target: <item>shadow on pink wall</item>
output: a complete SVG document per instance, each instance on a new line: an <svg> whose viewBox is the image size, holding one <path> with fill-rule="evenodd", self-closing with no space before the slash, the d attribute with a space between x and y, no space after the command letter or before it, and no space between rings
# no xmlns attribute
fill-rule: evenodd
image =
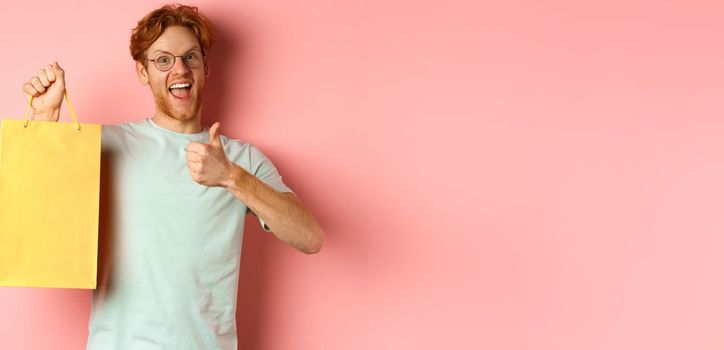
<svg viewBox="0 0 724 350"><path fill-rule="evenodd" d="M263 232L256 217L247 214L241 257L236 320L239 349L259 349L260 345L264 311L266 303L265 293L267 285L269 245L278 243L264 236L272 234ZM237 30L228 30L222 19L209 16L216 26L216 41L210 56L210 75L206 83L203 105L203 125L209 126L218 121L224 126L232 118L242 117L238 115L232 116L225 107L231 102L237 108L246 102L244 91L231 86L240 84L227 78L230 69L246 71L247 65L244 53L245 36ZM233 139L236 135L227 135Z"/></svg>
<svg viewBox="0 0 724 350"><path fill-rule="evenodd" d="M202 124L209 126L218 121L223 125L228 121L229 114L225 107L230 99L236 105L245 103L244 97L237 94L230 96L230 92L237 91L230 85L238 83L225 78L231 65L233 65L235 69L242 68L245 64L243 49L244 38L236 34L232 35L221 22L211 18L211 20L216 22L216 41L209 55L210 75L206 82L205 91L203 96L202 119Z"/></svg>

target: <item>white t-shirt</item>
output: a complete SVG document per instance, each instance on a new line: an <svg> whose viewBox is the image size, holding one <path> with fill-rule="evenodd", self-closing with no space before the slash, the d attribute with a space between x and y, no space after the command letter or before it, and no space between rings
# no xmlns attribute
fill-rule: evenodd
<svg viewBox="0 0 724 350"><path fill-rule="evenodd" d="M87 350L196 349L237 349L237 338L235 317L240 258L246 206L223 187L207 187L192 180L186 164L185 147L191 141L209 143L208 127L198 134L181 134L161 127L149 119L116 126L104 126L102 130L102 191L101 215L108 218L102 222L99 235L99 274L98 287L93 293ZM278 191L291 192L271 162L253 145L221 136L221 141L228 158Z"/></svg>

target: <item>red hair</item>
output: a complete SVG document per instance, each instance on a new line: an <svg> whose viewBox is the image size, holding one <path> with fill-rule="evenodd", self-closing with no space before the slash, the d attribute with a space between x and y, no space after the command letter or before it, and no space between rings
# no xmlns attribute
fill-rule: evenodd
<svg viewBox="0 0 724 350"><path fill-rule="evenodd" d="M171 26L185 26L194 32L201 46L203 54L208 54L214 42L215 29L211 21L199 12L197 7L177 4L166 5L151 12L138 22L138 25L133 29L130 42L130 48L131 54L134 60L145 65L147 62L145 59L145 51L161 36L165 29Z"/></svg>

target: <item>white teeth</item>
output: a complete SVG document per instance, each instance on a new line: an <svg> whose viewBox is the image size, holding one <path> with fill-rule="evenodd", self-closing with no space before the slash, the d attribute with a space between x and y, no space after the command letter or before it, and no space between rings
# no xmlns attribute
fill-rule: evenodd
<svg viewBox="0 0 724 350"><path fill-rule="evenodd" d="M176 84L171 85L169 89L184 88L188 88L192 85L188 83L178 83Z"/></svg>

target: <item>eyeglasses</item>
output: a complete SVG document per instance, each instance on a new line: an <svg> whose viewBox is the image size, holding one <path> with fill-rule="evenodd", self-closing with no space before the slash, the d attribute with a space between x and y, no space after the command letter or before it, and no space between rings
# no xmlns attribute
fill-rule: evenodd
<svg viewBox="0 0 724 350"><path fill-rule="evenodd" d="M162 52L156 55L154 59L150 59L146 58L146 60L154 62L157 69L163 72L170 70L175 64L177 57L181 57L185 65L190 68L196 68L201 67L202 59L205 55L197 50L196 50L185 53L184 55L176 56L166 52Z"/></svg>

